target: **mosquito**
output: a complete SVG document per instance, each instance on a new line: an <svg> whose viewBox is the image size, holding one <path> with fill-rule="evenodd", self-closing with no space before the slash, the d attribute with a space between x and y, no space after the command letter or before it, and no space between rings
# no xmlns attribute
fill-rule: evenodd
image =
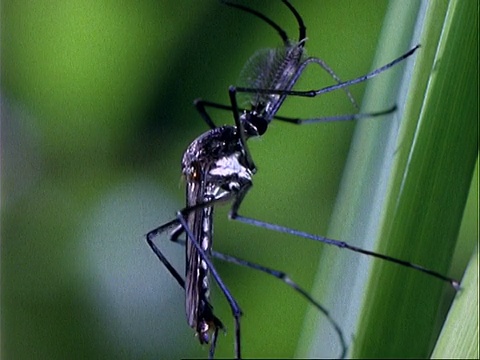
<svg viewBox="0 0 480 360"><path fill-rule="evenodd" d="M210 278L214 279L230 306L234 321L235 329L234 355L239 360L242 356L240 319L242 315L241 308L221 278L212 261L212 257L239 265L262 271L279 279L299 293L324 314L335 330L342 347L340 358L346 357L347 343L341 329L326 309L283 272L228 255L213 251L213 213L215 205L226 202L232 203L228 218L248 224L320 242L375 257L414 269L449 283L455 289L459 290L459 283L455 280L422 266L350 245L344 242L304 232L240 215L238 209L251 187L256 168L247 144L248 139L261 136L266 132L271 121L276 120L300 125L310 123L354 120L366 117L376 117L394 112L396 107L374 113L302 119L284 117L276 115L287 96L314 97L340 89L344 90L352 103L357 106L347 87L365 81L387 70L414 54L419 44L387 64L365 75L343 82L322 59L305 56L306 29L302 17L288 0L281 0L295 18L299 28L298 41L289 40L286 32L276 23L261 13L243 5L222 1L222 3L250 14L262 20L277 32L283 43L283 47L259 52L250 59L243 72L249 74L246 87L229 86L230 105L225 105L199 99L194 102L197 110L210 129L199 136L187 148L182 157L182 173L186 181L186 207L178 211L174 219L150 231L146 236L147 242L158 258L185 291L187 322L194 330L201 344L210 344L209 358L214 358L218 332L224 329L223 323L214 314L210 299ZM162 233L169 233L170 240L184 244L186 249L185 278L174 268L153 240ZM313 64L320 66L335 80L336 84L311 91L292 90L307 66ZM216 126L206 108L226 110L232 113L235 125ZM250 109L239 108L237 97L240 93L250 97ZM185 233L186 240L179 239Z"/></svg>

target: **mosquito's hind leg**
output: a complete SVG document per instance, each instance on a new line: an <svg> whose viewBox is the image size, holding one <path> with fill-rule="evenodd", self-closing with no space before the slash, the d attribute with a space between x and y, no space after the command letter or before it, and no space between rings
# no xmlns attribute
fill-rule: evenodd
<svg viewBox="0 0 480 360"><path fill-rule="evenodd" d="M220 260L240 266L247 267L256 270L261 271L278 279L304 297L311 304L322 313L323 313L334 329L340 341L341 347L341 354L339 358L343 359L346 355L348 348L345 338L341 329L337 322L332 317L327 309L313 298L306 290L302 288L284 272L266 267L240 258L214 251L212 251L212 256ZM213 359L214 352L216 347L216 342L219 329L223 329L221 322L215 328L210 348L209 358ZM172 234L172 241L180 245L185 246L185 241L178 238L181 233L183 233L183 229L176 234Z"/></svg>
<svg viewBox="0 0 480 360"><path fill-rule="evenodd" d="M267 94L274 94L290 96L310 97L314 97L340 89L344 89L348 87L368 80L382 73L411 56L414 52L420 48L420 45L417 45L389 63L374 70L362 76L346 81L341 82L334 85L324 87L319 89L306 91L286 90L279 89L277 90L240 87L236 88L238 92ZM297 78L301 73L301 66L296 74Z"/></svg>
<svg viewBox="0 0 480 360"><path fill-rule="evenodd" d="M304 71L306 66L309 64L313 63L318 65L332 77L338 84L342 83L342 81L337 75L322 59L313 57L310 57L302 63L298 70L298 76L300 76L303 71ZM358 103L356 101L352 94L348 88L348 87L343 88L343 89L353 106L357 109L359 109Z"/></svg>
<svg viewBox="0 0 480 360"><path fill-rule="evenodd" d="M183 289L185 289L185 281L183 278L163 254L154 242L153 239L157 236L163 233L169 229L173 226L179 221L173 220L159 227L152 230L146 234L146 240L148 244L154 253L167 269L170 273L176 280ZM175 229L174 232L178 230Z"/></svg>
<svg viewBox="0 0 480 360"><path fill-rule="evenodd" d="M333 327L340 341L341 347L341 354L339 358L342 359L345 357L348 348L342 331L339 325L332 317L327 309L315 300L313 298L307 291L302 288L295 282L284 272L273 269L242 259L214 251L211 254L216 258L233 264L250 268L256 270L261 271L278 279L304 297L311 304L324 314L327 319Z"/></svg>
<svg viewBox="0 0 480 360"><path fill-rule="evenodd" d="M458 281L433 270L431 270L420 265L393 257L357 247L349 244L343 241L336 240L322 236L317 235L271 223L240 215L238 211L242 202L251 186L251 184L246 186L237 193L229 214L230 219L239 221L244 223L274 231L284 233L338 247L339 248L346 249L358 253L382 259L386 261L410 268L448 283L457 291L460 289L460 285Z"/></svg>

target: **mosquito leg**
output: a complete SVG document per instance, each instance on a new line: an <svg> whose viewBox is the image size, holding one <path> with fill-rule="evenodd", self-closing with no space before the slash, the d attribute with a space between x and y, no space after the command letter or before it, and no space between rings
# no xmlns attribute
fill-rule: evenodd
<svg viewBox="0 0 480 360"><path fill-rule="evenodd" d="M183 278L173 266L166 258L160 250L156 245L153 240L154 238L164 232L177 222L177 220L174 220L157 228L153 230L146 234L146 240L148 244L154 253L180 285L181 287L185 289L185 281Z"/></svg>
<svg viewBox="0 0 480 360"><path fill-rule="evenodd" d="M358 120L364 118L368 118L377 117L390 114L396 111L397 107L398 106L394 106L386 110L376 112L368 113L350 114L334 116L316 118L306 119L293 118L289 117L277 116L273 117L277 120L297 125L302 125L314 123L338 122L343 121L347 121Z"/></svg>
<svg viewBox="0 0 480 360"><path fill-rule="evenodd" d="M198 204L194 206L184 208L177 213L183 216L177 215L177 219L172 220L152 230L146 234L146 240L151 249L172 275L175 278L182 288L185 288L185 282L181 275L176 270L166 258L154 242L154 238L174 227L170 235L170 240L174 242L179 242L178 238L185 230L185 222L184 217L193 211L214 205L220 202L227 201L232 198L235 194L228 194L222 197L214 199L208 202ZM194 240L195 247L199 246ZM191 230L189 235L187 232L187 235L191 236Z"/></svg>
<svg viewBox="0 0 480 360"><path fill-rule="evenodd" d="M237 194L229 214L230 219L239 221L244 223L278 232L285 233L330 245L378 258L394 263L411 268L449 283L457 292L460 288L460 285L458 281L448 277L440 273L426 268L422 266L386 255L363 249L349 244L345 242L336 240L321 236L316 235L275 224L262 221L252 218L242 216L237 213L244 198L252 184L248 184Z"/></svg>
<svg viewBox="0 0 480 360"><path fill-rule="evenodd" d="M276 115L274 118L276 120L297 125L301 125L313 123L321 123L341 121L349 121L372 117L376 117L390 114L396 111L397 107L394 106L386 110L371 113L349 114L334 116L323 117L307 119L288 117ZM230 105L226 105L208 101L201 99L196 99L194 104L200 103L203 108L209 107L222 110L232 111L232 107ZM247 110L245 109L238 108L242 112Z"/></svg>
<svg viewBox="0 0 480 360"><path fill-rule="evenodd" d="M274 224L242 216L235 213L236 214L231 214L231 218L248 224L279 232L285 233L335 246L341 248L348 249L348 250L382 259L394 263L411 268L449 283L457 292L460 288L460 285L458 281L441 274L437 272L416 264L389 256L381 254L354 246L342 241L335 240L329 238L308 233Z"/></svg>
<svg viewBox="0 0 480 360"><path fill-rule="evenodd" d="M178 237L185 231L183 222L176 219L174 219L152 230L146 234L146 240L149 246L158 258L176 280L181 287L185 289L185 280L171 264L156 245L153 240L158 236L174 227L170 235L170 240L174 242L178 242ZM193 211L210 206L222 201L228 201L233 195L221 197L205 203L201 203L194 206L185 208L179 211L180 214L186 215Z"/></svg>
<svg viewBox="0 0 480 360"><path fill-rule="evenodd" d="M187 239L193 245L203 261L204 261L211 275L216 282L230 306L235 323L235 353L237 359L241 359L240 319L242 314L242 312L237 302L227 287L223 282L221 278L209 257L202 248L200 244L196 241L192 232L189 227L182 211L177 212L177 218L187 235ZM210 352L212 352L211 348Z"/></svg>
<svg viewBox="0 0 480 360"><path fill-rule="evenodd" d="M207 114L206 108L208 107L216 109L225 110L232 112L234 108L230 105L225 105L205 100L199 98L194 100L194 105L206 123L213 129L217 127L208 113ZM238 109L238 111L246 111L246 109Z"/></svg>
<svg viewBox="0 0 480 360"><path fill-rule="evenodd" d="M199 98L194 100L194 105L204 107L202 108L208 107L225 110L232 111L232 109L231 105L225 105L209 101ZM240 110L244 110L246 109L242 109Z"/></svg>
<svg viewBox="0 0 480 360"><path fill-rule="evenodd" d="M280 26L270 19L263 14L246 6L239 4L231 3L225 0L221 0L222 3L228 6L236 8L253 15L259 18L275 29L281 38L285 45L288 43L288 36L284 30ZM305 27L302 22L300 26L300 37L305 39ZM283 2L291 9L294 7L289 6L290 4ZM297 14L293 14L298 18L297 15L300 16L295 12Z"/></svg>
<svg viewBox="0 0 480 360"><path fill-rule="evenodd" d="M347 345L342 331L340 327L331 316L328 310L319 303L313 299L311 295L290 278L286 273L276 270L251 262L235 257L214 251L211 253L215 258L241 266L247 267L256 270L261 271L280 280L295 291L301 294L310 303L323 313L335 330L340 341L342 349L340 360L345 357L347 350Z"/></svg>
<svg viewBox="0 0 480 360"><path fill-rule="evenodd" d="M181 218L180 221L176 219L169 222L149 232L146 236L147 242L155 254L174 277L181 286L185 289L185 281L167 259L156 245L153 240L158 236L174 227L170 234L170 241L184 245L185 245L185 240L179 240L179 236L186 231L187 236L193 236L190 230L185 228L187 225L184 219L184 214L188 214L190 212L195 210L199 207L211 206L216 200L210 202L181 210L177 215ZM223 325L220 320L210 313L208 317L214 324L214 330L209 351L209 359L213 359L217 342L219 329L224 329ZM204 251L200 255L203 261L206 255ZM236 312L240 312L241 316L241 311L236 303ZM237 340L240 339L238 330ZM199 245L194 241L193 241L194 245ZM236 329L240 329L238 325ZM208 264L208 259L205 260ZM237 350L237 354L240 355L240 354Z"/></svg>
<svg viewBox="0 0 480 360"><path fill-rule="evenodd" d="M378 68L367 74L350 80L316 90L303 91L287 90L260 89L254 88L248 88L238 87L236 91L240 92L253 93L287 95L305 97L314 97L340 89L341 89L360 83L370 79L387 70L412 55L421 45L416 45L416 46L404 54L385 65L379 68Z"/></svg>
<svg viewBox="0 0 480 360"><path fill-rule="evenodd" d="M236 98L237 91L235 87L230 86L229 91L229 95L231 103L231 106L234 118L235 124L238 130L239 136L244 150L247 166L250 169L254 172L257 171L253 160L247 145L244 126L240 120L239 110Z"/></svg>
<svg viewBox="0 0 480 360"><path fill-rule="evenodd" d="M181 234L185 232L184 227L181 222L175 219L151 231L147 234L147 238L149 237L152 239L176 225L171 231L170 236L170 241L177 243L182 243L182 240L178 239ZM219 198L215 198L207 202L197 204L194 206L186 207L179 211L184 217L194 211L208 207L214 206L215 204L228 201L237 196L234 194L227 194Z"/></svg>
<svg viewBox="0 0 480 360"><path fill-rule="evenodd" d="M365 75L345 82L341 82L337 75L320 59L316 58L308 58L299 68L294 76L299 77L307 65L311 63L317 63L332 76L338 83L318 90L304 91L293 91L265 89L234 87L230 87L229 92L232 105L230 106L202 100L200 99L195 100L194 104L202 117L208 125L212 128L216 127L211 118L206 111L206 106L210 107L233 112L236 125L239 129L243 129L239 119L239 111L243 111L246 109L239 109L236 100L236 92L259 93L313 97L339 89L345 89L354 106L358 107L353 97L348 90L347 87L367 80L381 73L410 56L421 46L417 45L409 51L391 62ZM342 121L354 120L366 117L373 117L387 114L395 111L396 107L386 110L369 114L357 114L337 116L306 119L301 119L278 116L273 117L281 121L298 124L302 124L323 122ZM247 157L249 164L253 165L253 161L247 147L244 132L240 130L243 145L247 148Z"/></svg>
<svg viewBox="0 0 480 360"><path fill-rule="evenodd" d="M225 1L221 1L226 5L237 8L258 17L275 29L286 46L288 43L288 37L285 31L278 25L264 15L256 11L245 6ZM337 83L341 83L340 79L332 69L321 59L312 57L305 60L297 72L298 75L294 75L297 79L303 71L307 64L311 63L315 63L321 66ZM287 1L282 1L290 10L296 18L299 28L299 36L298 41L303 47L306 37L306 28L302 18L295 8ZM353 106L358 109L358 105L348 88L344 88L346 93Z"/></svg>
<svg viewBox="0 0 480 360"><path fill-rule="evenodd" d="M322 60L318 58L308 58L300 67L297 71L297 73L294 78L298 79L306 65L310 63L316 63L322 67L337 83L341 82L340 78L336 75L334 71ZM283 1L286 6L288 6L291 11L294 15L296 19L299 26L299 40L297 41L304 43L305 39L307 38L306 33L306 28L302 18L295 8L287 1ZM353 96L348 88L343 88L354 107L358 109L358 106Z"/></svg>
<svg viewBox="0 0 480 360"><path fill-rule="evenodd" d="M302 295L310 303L322 313L323 313L336 332L341 344L342 350L340 359L344 358L348 349L343 332L340 327L331 316L328 310L314 299L307 291L302 288L295 282L284 272L273 269L236 257L214 251L212 251L212 256L223 261L237 265L250 268L256 270L261 271L278 279L294 290ZM216 347L215 343L217 338L218 331L217 327L212 337L212 343L210 349L210 354L209 358L213 359L213 352ZM183 226L177 235L175 233L175 241L172 235L172 241L180 245L185 246L185 241L177 238L183 231Z"/></svg>
<svg viewBox="0 0 480 360"><path fill-rule="evenodd" d="M342 83L341 79L336 75L336 74L322 59L318 58L311 57L311 58L306 59L300 66L297 70L297 74L294 75L298 78L304 70L307 65L312 63L317 64L331 76L338 84ZM347 87L343 88L343 89L353 106L357 109L359 109L359 107L355 99L348 88Z"/></svg>
<svg viewBox="0 0 480 360"><path fill-rule="evenodd" d="M226 107L224 107L220 105L201 100L202 99L195 99L194 101L194 105L201 116L202 118L207 124L211 129L215 129L217 127L210 116L207 112L205 107L208 106L231 110L231 108L224 106Z"/></svg>
<svg viewBox="0 0 480 360"><path fill-rule="evenodd" d="M218 337L218 328L216 327L212 336L212 339L209 351L209 360L213 360L216 347L216 345Z"/></svg>
<svg viewBox="0 0 480 360"><path fill-rule="evenodd" d="M175 242L177 242L178 237L184 232L183 227L179 224L178 226L171 231L170 236L170 241Z"/></svg>

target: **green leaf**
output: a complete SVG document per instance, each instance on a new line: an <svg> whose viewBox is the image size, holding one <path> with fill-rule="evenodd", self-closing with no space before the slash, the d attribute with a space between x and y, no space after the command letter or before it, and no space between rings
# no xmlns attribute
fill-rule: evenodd
<svg viewBox="0 0 480 360"><path fill-rule="evenodd" d="M396 101L399 110L389 119L361 121L356 131L329 234L333 238L344 240L355 245L419 264L442 273L448 273L453 255L478 152L478 44L478 13L476 3L460 1L407 4L399 0L390 4L374 67L383 65L419 42L421 47L412 58L369 83L363 103L363 112L387 108ZM374 357L428 357L446 316L442 304L451 302L454 291L441 281L404 267L378 260L367 259L357 254L340 255L337 249L329 249L322 260L317 277L319 281L315 290L340 325L350 346L350 355L355 358ZM306 334L299 347L301 354L311 356L337 356L339 352L337 340L326 322L321 322L319 315L309 312L304 327ZM467 261L461 258L459 268L465 267ZM471 254L472 244L467 244Z"/></svg>
<svg viewBox="0 0 480 360"><path fill-rule="evenodd" d="M478 276L479 262L478 246L473 254L462 282L462 290L455 300L446 320L440 336L433 353L432 358L443 358L441 359L453 358L474 359L479 357L479 323L478 312L479 296L478 292L479 280Z"/></svg>

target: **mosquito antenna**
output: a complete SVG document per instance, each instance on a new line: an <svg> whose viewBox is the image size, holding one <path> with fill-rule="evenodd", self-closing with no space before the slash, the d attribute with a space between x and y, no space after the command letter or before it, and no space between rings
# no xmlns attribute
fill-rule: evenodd
<svg viewBox="0 0 480 360"><path fill-rule="evenodd" d="M288 7L295 17L297 21L299 28L299 38L298 42L303 44L302 41L306 39L306 27L304 23L302 18L295 8L286 0L282 0L283 3Z"/></svg>
<svg viewBox="0 0 480 360"><path fill-rule="evenodd" d="M263 14L255 10L243 5L237 4L222 0L221 2L226 5L229 6L236 8L251 14L261 19L275 29L281 38L284 43L287 44L289 39L287 33L277 24L272 20ZM297 18L298 12L296 16Z"/></svg>

